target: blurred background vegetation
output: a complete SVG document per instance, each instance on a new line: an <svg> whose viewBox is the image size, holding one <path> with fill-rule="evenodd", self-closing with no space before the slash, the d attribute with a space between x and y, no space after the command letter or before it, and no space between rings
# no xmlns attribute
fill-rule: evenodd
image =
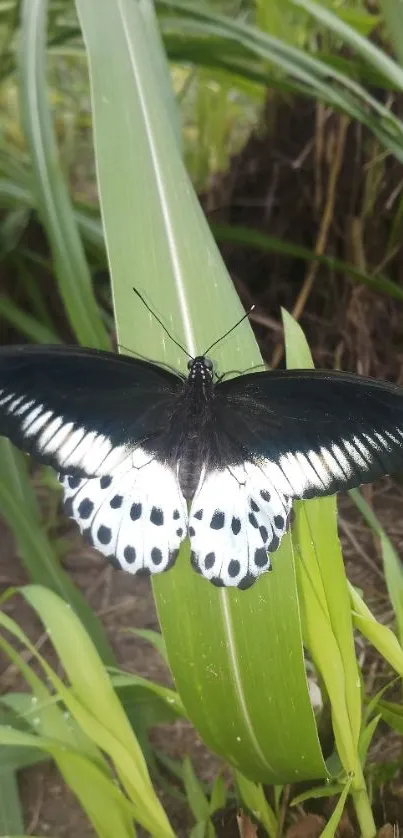
<svg viewBox="0 0 403 838"><path fill-rule="evenodd" d="M273 366L284 364L281 306L301 322L317 366L350 370L403 383L402 269L403 187L403 13L400 0L249 0L182 3L168 0L154 4L177 103L172 117L187 168L244 307L256 304L251 319L264 360ZM56 480L48 470L35 470L0 440L0 507L5 520L1 530L0 577L3 595L1 675L0 835L134 836L133 818L140 825L138 834L294 838L338 833L346 837L359 834L356 808L343 807L348 789L345 781L328 785L288 784L263 788L211 755L189 724L180 696L172 688L148 582L130 584L82 544L75 529L62 517ZM105 243L100 221L87 60L75 6L70 0L0 0L0 334L1 342L81 343L104 347L117 345ZM360 610L354 591L363 591L367 603L382 625L395 628L401 642L403 629L401 483L387 480L362 496L342 500L339 523L357 615ZM401 733L403 729L401 690L394 677L402 672L402 655L389 634L374 642L378 655L360 635L355 647L363 674L366 730L359 743L370 808L384 838L403 830ZM113 717L113 742L82 713L88 688L63 644L67 633L85 652L92 690L101 696L98 725ZM323 684L307 662L323 750L332 753L332 734ZM133 765L127 766L117 745L133 735ZM46 68L35 62L38 39L46 37ZM168 79L161 96L170 111L172 107ZM73 607L63 618L55 594ZM16 598L11 591L27 582L35 583ZM113 694L104 678L106 665L112 674ZM58 675L66 674L73 688L68 693ZM53 648L37 620L38 615L52 636ZM355 624L359 629L368 616L361 611ZM160 804L148 781L148 771L158 792ZM114 789L116 776L125 795ZM382 692L392 684L387 702Z"/></svg>

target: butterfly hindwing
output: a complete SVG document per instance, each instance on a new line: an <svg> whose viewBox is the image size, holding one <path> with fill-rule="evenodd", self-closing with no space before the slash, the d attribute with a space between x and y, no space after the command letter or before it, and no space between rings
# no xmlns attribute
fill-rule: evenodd
<svg viewBox="0 0 403 838"><path fill-rule="evenodd" d="M175 561L181 543L187 535L187 508L176 477L170 468L157 462L139 449L135 452L137 466L119 470L113 475L90 478L81 478L77 475L61 474L60 478L64 491L66 514L75 519L87 541L104 555L115 565L133 574L140 572L157 573L167 570Z"/></svg>
<svg viewBox="0 0 403 838"><path fill-rule="evenodd" d="M259 466L246 461L242 466L212 471L202 478L192 504L189 521L189 533L191 544L191 558L194 568L205 577L217 585L248 588L260 574L271 569L270 555L278 548L281 538L288 529L291 500L279 492Z"/></svg>
<svg viewBox="0 0 403 838"><path fill-rule="evenodd" d="M110 474L123 463L136 445L164 428L171 413L173 399L182 385L181 378L153 364L129 357L77 347L21 347L0 348L0 435L8 436L17 446L34 455L38 460L59 470L81 473L88 476Z"/></svg>

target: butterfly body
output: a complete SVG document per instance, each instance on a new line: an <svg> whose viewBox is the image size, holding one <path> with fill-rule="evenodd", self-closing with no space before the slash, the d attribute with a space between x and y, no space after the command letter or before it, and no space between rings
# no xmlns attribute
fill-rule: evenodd
<svg viewBox="0 0 403 838"><path fill-rule="evenodd" d="M270 555L274 553L288 528L293 498L318 497L352 487L403 468L403 390L393 384L336 372L298 370L249 373L225 380L216 377L211 360L203 355L190 360L187 377L139 359L78 347L20 347L5 347L0 350L0 433L60 473L67 513L76 520L85 537L113 563L132 573L159 573L173 565L181 543L188 535L191 543L191 561L196 570L215 584L246 588L271 567Z"/></svg>

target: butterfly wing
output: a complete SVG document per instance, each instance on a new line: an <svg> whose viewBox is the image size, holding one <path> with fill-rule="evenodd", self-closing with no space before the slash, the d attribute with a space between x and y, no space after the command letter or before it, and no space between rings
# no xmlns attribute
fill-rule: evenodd
<svg viewBox="0 0 403 838"><path fill-rule="evenodd" d="M88 541L114 563L133 573L143 570L154 573L166 570L175 560L180 544L187 532L187 511L176 473L153 452L153 443L167 427L178 394L183 386L182 378L154 365L140 360L78 347L4 347L0 351L0 434L8 437L19 447L60 471L65 497L66 510L77 522Z"/></svg>
<svg viewBox="0 0 403 838"><path fill-rule="evenodd" d="M357 486L403 467L403 389L389 383L345 373L310 370L287 370L244 375L218 385L219 401L217 417L223 432L230 434L247 455L260 462L262 471L269 475L279 491L293 498L318 497Z"/></svg>
<svg viewBox="0 0 403 838"><path fill-rule="evenodd" d="M171 413L173 401L183 384L181 378L155 365L136 359L95 350L78 348L21 346L0 348L0 434L9 437L16 445L57 470L79 473L86 476L107 475L123 463L135 448L144 441L162 432Z"/></svg>
<svg viewBox="0 0 403 838"><path fill-rule="evenodd" d="M214 407L219 449L234 452L233 462L227 462L227 467L209 471L201 481L190 511L189 528L192 545L192 563L197 570L216 584L248 587L261 573L270 569L270 554L276 550L283 535L288 529L292 499L319 497L350 488L403 468L403 390L391 384L354 375L332 372L290 370L243 375L216 385Z"/></svg>
<svg viewBox="0 0 403 838"><path fill-rule="evenodd" d="M172 470L138 450L135 455L136 464L109 476L86 478L66 474L61 476L65 499L65 508L68 515L76 520L85 539L105 556L113 565L133 574L143 571L147 573L158 573L169 569L176 559L180 545L187 533L187 508L176 477Z"/></svg>
<svg viewBox="0 0 403 838"><path fill-rule="evenodd" d="M250 587L260 574L271 569L270 554L275 551L288 527L292 501L276 489L275 485L264 476L257 465L246 460L242 464L210 471L202 478L192 503L189 521L189 532L191 543L191 559L194 569L217 586L234 586L244 589Z"/></svg>

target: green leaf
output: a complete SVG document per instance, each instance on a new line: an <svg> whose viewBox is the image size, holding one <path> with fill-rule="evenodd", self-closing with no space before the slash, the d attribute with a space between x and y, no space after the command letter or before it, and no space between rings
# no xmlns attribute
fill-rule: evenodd
<svg viewBox="0 0 403 838"><path fill-rule="evenodd" d="M355 627L361 632L399 674L403 676L403 651L395 635L392 630L377 621L356 590L350 584L349 588L353 612L353 619Z"/></svg>
<svg viewBox="0 0 403 838"><path fill-rule="evenodd" d="M383 700L378 703L378 708L384 721L393 729L402 734L403 732L403 709L402 705L395 702L388 702Z"/></svg>
<svg viewBox="0 0 403 838"><path fill-rule="evenodd" d="M63 668L72 685L72 690L67 689L45 661L35 650L31 644L27 644L38 659L47 676L85 735L112 759L120 782L134 805L136 817L151 834L163 838L172 838L173 834L164 811L153 790L145 761L137 740L93 644L77 617L70 607L49 590L36 586L27 586L20 591L40 617L63 664ZM94 694L98 697L94 703Z"/></svg>
<svg viewBox="0 0 403 838"><path fill-rule="evenodd" d="M372 509L363 497L359 490L352 490L348 493L360 511L364 519L379 539L380 543L386 582L389 597L393 607L396 618L400 642L402 645L403 639L403 570L402 563L390 540L386 534Z"/></svg>
<svg viewBox="0 0 403 838"><path fill-rule="evenodd" d="M351 778L351 792L356 813L363 835L372 836L376 831L358 752L361 723L361 683L354 648L353 626L349 600L349 592L337 532L335 498L329 497L296 504L296 520L293 537L300 560L297 565L302 623L305 643L324 682L331 703L332 722L338 754L346 772ZM306 366L311 366L312 362L307 344L299 325L283 312L286 341L287 366L299 367L301 356ZM339 816L334 814L329 822L327 834L331 835Z"/></svg>
<svg viewBox="0 0 403 838"><path fill-rule="evenodd" d="M61 342L57 334L50 328L22 309L10 298L5 296L0 296L0 315L24 336L36 343L44 343L57 344Z"/></svg>
<svg viewBox="0 0 403 838"><path fill-rule="evenodd" d="M163 636L158 632L148 629L138 629L128 628L127 632L135 635L135 636L147 641L153 646L163 659L167 663L167 655L165 643Z"/></svg>
<svg viewBox="0 0 403 838"><path fill-rule="evenodd" d="M133 280L173 334L192 355L204 350L239 319L242 309L185 172L171 124L161 101L154 56L155 46L149 45L137 4L123 0L116 6L104 0L76 0L89 58L95 139L101 206L112 277L119 343L141 355L185 370L186 358L162 333L161 328L134 296L131 287ZM275 573L265 576L250 591L218 590L196 575L190 566L188 545L184 546L173 570L152 582L172 672L186 711L207 744L249 777L269 782L326 776L307 688L290 539L285 539L275 558ZM212 355L221 370L251 367L261 359L247 320L231 336L216 347ZM108 52L108 67L101 58Z"/></svg>
<svg viewBox="0 0 403 838"><path fill-rule="evenodd" d="M326 255L320 255L309 249L277 237L268 236L260 231L239 226L212 224L212 230L218 241L232 242L251 247L262 251L279 253L306 261L314 261L327 266L333 270L346 274L353 280L369 287L373 290L396 299L403 299L403 289L387 277L382 275L368 275L361 272L353 265Z"/></svg>
<svg viewBox="0 0 403 838"><path fill-rule="evenodd" d="M219 62L223 52L222 44L216 39L222 39L243 55L251 55L269 64L269 68L274 68L276 77L282 72L281 85L318 100L323 101L366 125L385 147L392 151L399 160L403 159L402 146L403 124L399 119L391 115L387 108L368 93L365 89L346 74L339 71L329 63L263 32L242 22L214 14L203 6L190 5L179 0L159 0L157 4L166 18L170 27L176 26L181 33L203 35L213 41L209 42L210 64L215 60ZM396 80L400 90L401 68L381 53L378 62L382 67L382 74ZM266 83L276 88L276 79L270 69L266 73ZM181 55L192 61L191 45L186 51L186 37ZM371 52L372 66L378 66L377 61ZM214 39L218 55L213 57ZM174 13L178 15L177 19L171 17ZM358 34L351 30L357 40ZM336 18L340 26L344 24Z"/></svg>
<svg viewBox="0 0 403 838"><path fill-rule="evenodd" d="M403 8L400 0L380 0L379 6L383 13L387 31L389 37L395 50L398 59L401 65L403 65Z"/></svg>
<svg viewBox="0 0 403 838"><path fill-rule="evenodd" d="M212 788L210 800L209 810L210 814L212 814L220 809L224 808L226 801L226 788L224 778L220 773L215 779Z"/></svg>
<svg viewBox="0 0 403 838"><path fill-rule="evenodd" d="M337 15L323 5L310 0L291 0L292 4L304 9L318 21L340 37L343 42L347 44L371 66L375 68L387 79L393 82L397 89L403 90L403 69L382 50L375 45L370 39L359 34L356 29L346 23Z"/></svg>
<svg viewBox="0 0 403 838"><path fill-rule="evenodd" d="M339 783L329 783L323 786L315 786L294 797L289 805L296 806L307 801L307 800L328 798L342 793L346 785Z"/></svg>
<svg viewBox="0 0 403 838"><path fill-rule="evenodd" d="M348 794L352 784L352 778L349 778L345 785L334 810L326 826L321 834L321 838L334 838L341 819ZM376 833L369 832L367 835L371 835Z"/></svg>
<svg viewBox="0 0 403 838"><path fill-rule="evenodd" d="M371 744L372 739L376 731L379 722L381 718L381 713L373 718L365 726L362 731L360 739L359 748L359 752L361 761L364 767L366 762L368 751Z"/></svg>
<svg viewBox="0 0 403 838"><path fill-rule="evenodd" d="M296 504L296 519L294 539L299 556L297 567L305 641L324 682L331 702L333 724L338 751L346 771L356 771L357 749L361 719L361 698L360 681L354 649L352 622L347 584L337 532L335 499L331 497ZM288 367L312 367L312 359L305 339L301 329L287 313L283 311L287 363Z"/></svg>
<svg viewBox="0 0 403 838"><path fill-rule="evenodd" d="M33 184L38 206L52 249L55 271L61 295L72 327L79 341L90 346L109 348L109 340L99 316L91 284L91 280L82 245L77 231L70 201L59 161L47 99L46 70L46 0L23 0L22 7L19 53L19 86L21 115L33 168Z"/></svg>
<svg viewBox="0 0 403 838"><path fill-rule="evenodd" d="M156 724L167 723L186 716L185 710L177 693L148 679L126 673L112 672L111 677L112 683L136 732L143 727L147 728Z"/></svg>
<svg viewBox="0 0 403 838"><path fill-rule="evenodd" d="M266 798L262 785L250 781L239 772L235 772L235 778L241 799L247 808L253 815L264 827L270 838L277 838L279 825L278 820L274 812Z"/></svg>
<svg viewBox="0 0 403 838"><path fill-rule="evenodd" d="M15 773L11 770L7 771L1 771L0 784L0 834L6 836L15 833L22 833L24 829L23 815L19 798L17 779Z"/></svg>
<svg viewBox="0 0 403 838"><path fill-rule="evenodd" d="M187 756L183 764L183 777L186 795L190 807L196 821L207 821L209 817L210 811L209 802L205 794L202 786L194 772L191 761Z"/></svg>
<svg viewBox="0 0 403 838"><path fill-rule="evenodd" d="M102 627L96 616L70 578L60 566L59 560L40 522L35 495L29 482L25 457L5 439L0 438L0 505L4 518L14 533L17 543L19 555L24 566L34 582L45 585L63 597L77 613L90 632L104 661L108 663L114 663L113 654L107 641Z"/></svg>
<svg viewBox="0 0 403 838"><path fill-rule="evenodd" d="M101 754L93 744L56 703L57 699L49 691L30 667L4 637L0 637L0 644L3 650L18 668L31 688L32 695L19 700L15 696L12 705L23 713L24 721L31 724L32 734L10 725L0 727L0 744L6 755L12 747L19 753L30 748L35 757L39 747L47 754L52 756L66 782L79 799L82 807L94 825L100 838L107 838L114 822L117 838L131 838L133 831L129 826L128 814L125 801L116 798L117 789L112 778L108 779L108 767ZM32 655L38 659L49 675L54 673L15 622L5 614L0 613L0 623L13 636L29 649ZM101 796L102 802L96 805L94 798ZM130 811L132 821L134 812Z"/></svg>

